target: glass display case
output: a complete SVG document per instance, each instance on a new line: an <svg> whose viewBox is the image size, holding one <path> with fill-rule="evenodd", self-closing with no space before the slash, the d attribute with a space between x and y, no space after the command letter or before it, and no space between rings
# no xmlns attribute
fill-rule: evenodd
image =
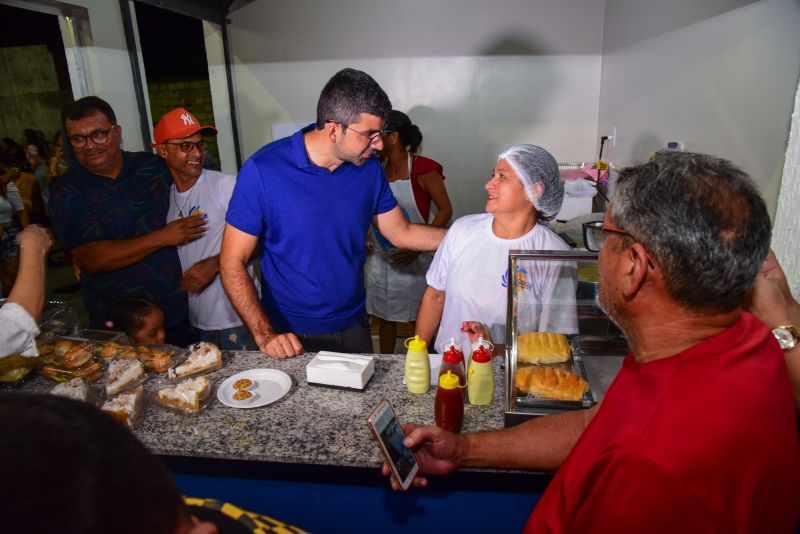
<svg viewBox="0 0 800 534"><path fill-rule="evenodd" d="M504 410L506 427L531 417L590 407L599 401L621 366L623 356L629 351L619 329L598 306L599 277L596 252L580 251L538 251L512 250L509 254L508 308L506 325Z"/></svg>

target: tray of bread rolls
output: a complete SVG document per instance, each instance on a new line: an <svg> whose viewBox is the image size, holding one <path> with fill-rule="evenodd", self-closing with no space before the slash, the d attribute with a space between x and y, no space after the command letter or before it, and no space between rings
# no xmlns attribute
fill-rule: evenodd
<svg viewBox="0 0 800 534"><path fill-rule="evenodd" d="M517 335L517 358L514 382L516 407L541 408L559 410L580 409L590 407L595 403L580 353L572 348L569 337L562 334L546 332L528 332Z"/></svg>

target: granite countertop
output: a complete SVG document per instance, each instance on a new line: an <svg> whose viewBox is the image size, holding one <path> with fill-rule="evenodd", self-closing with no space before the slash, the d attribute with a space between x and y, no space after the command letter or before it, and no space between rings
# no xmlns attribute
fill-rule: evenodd
<svg viewBox="0 0 800 534"><path fill-rule="evenodd" d="M366 423L367 416L383 397L391 401L401 423L434 424L434 408L435 386L423 395L410 394L403 383L404 355L375 355L375 372L363 392L307 385L305 367L315 354L308 353L292 359L274 360L258 352L225 352L223 368L207 376L218 386L228 377L241 371L259 368L273 368L287 373L292 379L291 389L282 399L265 406L246 409L232 408L218 401L215 395L199 415L182 415L161 407L148 399L134 432L151 451L161 455L340 466L377 467L382 464L382 456ZM495 359L495 390L493 404L486 406L465 405L463 432L503 428L503 376L500 359ZM22 392L48 392L55 384L38 376L15 390Z"/></svg>

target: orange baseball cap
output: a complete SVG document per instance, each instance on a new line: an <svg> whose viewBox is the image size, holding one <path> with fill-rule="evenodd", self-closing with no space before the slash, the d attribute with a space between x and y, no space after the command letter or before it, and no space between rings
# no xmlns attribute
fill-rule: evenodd
<svg viewBox="0 0 800 534"><path fill-rule="evenodd" d="M217 135L217 129L212 126L201 126L195 117L186 109L181 107L170 111L163 115L155 127L153 133L154 140L153 147L169 139L181 139L199 133L204 136L212 136Z"/></svg>

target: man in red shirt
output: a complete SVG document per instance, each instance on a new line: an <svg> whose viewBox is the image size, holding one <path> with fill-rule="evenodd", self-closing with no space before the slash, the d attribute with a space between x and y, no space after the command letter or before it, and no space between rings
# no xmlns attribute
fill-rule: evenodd
<svg viewBox="0 0 800 534"><path fill-rule="evenodd" d="M604 243L600 252L600 303L624 332L632 350L600 404L588 410L541 417L509 429L456 436L435 427L407 427L406 445L415 450L424 474L446 474L462 466L558 470L530 517L525 532L793 532L800 516L800 451L791 386L782 349L791 350L798 331L792 324L773 331L740 307L768 252L771 230L765 204L745 174L727 161L699 154L664 152L648 163L621 172L604 221ZM424 475L413 481L418 488L428 485Z"/></svg>

